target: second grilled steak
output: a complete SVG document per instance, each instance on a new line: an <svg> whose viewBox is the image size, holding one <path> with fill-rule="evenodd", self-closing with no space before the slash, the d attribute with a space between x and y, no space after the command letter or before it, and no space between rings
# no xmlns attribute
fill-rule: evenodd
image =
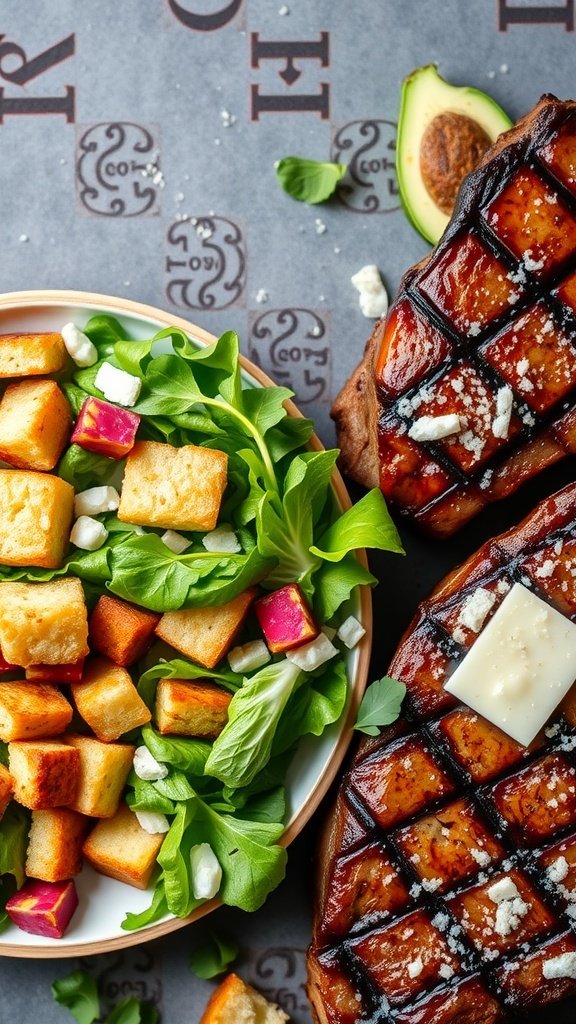
<svg viewBox="0 0 576 1024"><path fill-rule="evenodd" d="M568 953L576 956L576 687L527 749L466 707L458 704L442 685L479 634L459 621L464 602L480 588L495 596L482 628L517 581L576 622L576 483L541 504L519 527L492 540L450 576L420 608L398 648L388 674L406 682L408 706L403 718L378 739L364 741L343 781L321 851L314 939L309 955L309 993L319 1024L457 1024L495 1024L508 1019L509 1012L537 1009L576 994L576 978L544 971L544 965ZM518 913L499 923L489 890L500 880L518 891Z"/></svg>
<svg viewBox="0 0 576 1024"><path fill-rule="evenodd" d="M333 408L345 472L367 486L380 485L386 497L429 532L448 537L493 501L506 497L532 476L576 449L576 104L545 96L531 113L495 143L479 168L464 181L453 218L431 257L407 272L386 323L376 325L362 363L335 401ZM445 437L434 437L439 417L458 417L458 428ZM428 416L429 436L420 440L414 426Z"/></svg>

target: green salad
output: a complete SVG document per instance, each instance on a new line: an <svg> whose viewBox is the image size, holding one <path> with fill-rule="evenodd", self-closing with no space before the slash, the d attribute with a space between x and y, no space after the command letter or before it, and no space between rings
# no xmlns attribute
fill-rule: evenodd
<svg viewBox="0 0 576 1024"><path fill-rule="evenodd" d="M285 825L285 776L302 736L318 736L341 717L348 697L347 648L337 632L354 608L350 600L357 586L377 582L354 554L362 546L401 553L401 543L378 489L342 513L331 482L338 452L309 449L312 421L285 412L291 392L283 387L251 387L242 377L236 333L227 332L209 347L200 347L179 329L166 328L147 341L130 341L118 320L98 314L82 330L97 350L97 363L55 377L77 419L88 396L103 397L95 381L104 362L141 380L141 389L130 411L140 417L136 439L179 447L191 445L226 453L228 470L217 525L237 538L237 550L207 550L202 532L183 531L188 545L179 553L165 544L161 528L143 528L120 519L115 510L98 515L107 537L95 551L72 546L57 569L0 565L0 581L44 582L71 577L81 581L89 614L104 593L156 613L220 607L255 587L259 598L296 583L312 616L336 651L319 667L309 671L282 653L272 654L267 663L250 671L233 671L225 655L211 670L187 658L160 638L128 669L139 695L151 711L151 721L121 737L118 742L146 748L164 777L146 780L130 769L123 797L132 811L164 815L167 825L158 854L150 905L143 913L126 915L122 928L133 931L170 913L185 918L203 901L195 884L198 849L209 848L222 873L217 896L227 905L255 911L283 878L287 854L280 844ZM209 680L231 695L226 723L214 740L159 732L156 715L156 691L161 679L182 681ZM73 486L76 493L111 482L121 491L124 462L70 443L53 472ZM0 872L5 897L23 884L30 812L13 800L0 823ZM248 616L235 643L241 645L263 639L255 615ZM8 764L7 744L2 744L2 763ZM75 719L74 732L87 730Z"/></svg>

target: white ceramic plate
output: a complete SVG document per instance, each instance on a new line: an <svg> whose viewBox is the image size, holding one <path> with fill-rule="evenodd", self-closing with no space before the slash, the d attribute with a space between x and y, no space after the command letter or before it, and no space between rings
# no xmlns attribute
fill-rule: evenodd
<svg viewBox="0 0 576 1024"><path fill-rule="evenodd" d="M0 955L45 958L92 954L136 944L161 936L205 915L220 904L216 899L198 909L186 921L169 916L136 932L124 932L120 925L127 911L138 913L149 905L152 891L142 891L101 875L86 866L76 881L80 903L64 939L58 940L30 935L12 926L0 934ZM362 587L356 598L354 611L366 630L365 638L348 656L349 696L347 711L340 722L328 728L322 737L304 739L290 770L287 785L287 828L281 843L286 846L297 836L318 806L336 774L352 734L352 726L367 679L371 641L371 604L369 588ZM110 313L118 319L132 339L146 339L158 330L170 325L180 327L202 345L215 341L213 336L189 322L151 307L120 298L81 292L35 291L0 295L0 334L42 331L59 331L66 322L73 321L81 328L96 313ZM249 361L241 359L246 384L256 387L272 384L271 380ZM340 474L334 473L334 489L343 508L349 507L350 501ZM292 403L287 403L291 415L301 415ZM323 447L315 436L310 446L317 449Z"/></svg>

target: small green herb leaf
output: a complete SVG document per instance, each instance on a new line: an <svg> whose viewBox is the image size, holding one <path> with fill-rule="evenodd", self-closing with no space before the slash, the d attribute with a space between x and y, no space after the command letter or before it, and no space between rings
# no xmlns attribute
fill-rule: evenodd
<svg viewBox="0 0 576 1024"><path fill-rule="evenodd" d="M53 997L57 1004L67 1009L78 1024L91 1024L100 1018L100 1005L96 982L92 976L83 971L76 971L54 982L51 987Z"/></svg>
<svg viewBox="0 0 576 1024"><path fill-rule="evenodd" d="M325 201L334 193L339 182L345 173L348 166L343 164L323 162L291 156L281 159L276 166L276 174L284 190L294 199L311 204L316 204Z"/></svg>
<svg viewBox="0 0 576 1024"><path fill-rule="evenodd" d="M232 941L212 934L209 940L205 943L193 950L190 960L190 969L198 977L205 980L209 980L223 973L236 959L238 955L238 946Z"/></svg>
<svg viewBox="0 0 576 1024"><path fill-rule="evenodd" d="M114 1007L106 1019L105 1024L158 1024L159 1019L159 1011L150 1003L144 1003L134 997L129 997Z"/></svg>
<svg viewBox="0 0 576 1024"><path fill-rule="evenodd" d="M400 715L401 705L406 693L406 686L401 682L387 677L373 682L367 689L360 706L357 719L354 728L370 736L379 736L381 727L394 723Z"/></svg>
<svg viewBox="0 0 576 1024"><path fill-rule="evenodd" d="M381 491L375 489L370 491L336 520L320 538L317 545L312 545L310 551L315 555L328 561L339 562L347 553L358 548L365 547L405 554L394 522L391 518Z"/></svg>

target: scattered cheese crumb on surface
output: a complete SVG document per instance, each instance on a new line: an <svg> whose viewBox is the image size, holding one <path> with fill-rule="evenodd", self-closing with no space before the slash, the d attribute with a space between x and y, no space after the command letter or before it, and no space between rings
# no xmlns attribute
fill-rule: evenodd
<svg viewBox="0 0 576 1024"><path fill-rule="evenodd" d="M314 670L333 658L339 651L332 643L324 633L320 633L314 640L292 651L287 651L286 658L303 671L310 672Z"/></svg>
<svg viewBox="0 0 576 1024"><path fill-rule="evenodd" d="M208 533L203 537L202 542L206 550L216 553L239 553L242 549L235 532L228 525L221 525L214 530Z"/></svg>
<svg viewBox="0 0 576 1024"><path fill-rule="evenodd" d="M503 439L507 438L511 419L513 404L513 393L510 387L506 386L499 389L496 396L496 415L492 424L492 432L495 437Z"/></svg>
<svg viewBox="0 0 576 1024"><path fill-rule="evenodd" d="M151 835L158 834L163 834L168 832L170 827L168 820L164 814L158 812L144 811L138 810L134 812L141 828Z"/></svg>
<svg viewBox="0 0 576 1024"><path fill-rule="evenodd" d="M431 441L438 440L459 433L461 429L461 422L460 417L456 414L451 413L443 416L422 416L412 424L408 432L408 436L414 440L419 441Z"/></svg>
<svg viewBox="0 0 576 1024"><path fill-rule="evenodd" d="M264 288L260 288L256 293L255 298L256 302L260 304L267 302L269 298L269 294Z"/></svg>
<svg viewBox="0 0 576 1024"><path fill-rule="evenodd" d="M132 407L136 402L140 393L142 382L139 378L120 369L105 361L98 370L94 382L96 389L101 391L107 400L126 407Z"/></svg>
<svg viewBox="0 0 576 1024"><path fill-rule="evenodd" d="M67 352L76 364L81 367L87 367L96 363L98 359L98 353L96 348L90 340L73 322L65 324L60 331Z"/></svg>
<svg viewBox="0 0 576 1024"><path fill-rule="evenodd" d="M483 625L487 616L492 609L496 601L496 594L493 593L482 587L478 587L475 591L466 598L460 612L458 619L459 624L475 632L479 632Z"/></svg>
<svg viewBox="0 0 576 1024"><path fill-rule="evenodd" d="M176 531L168 529L162 534L160 539L169 550L176 554L181 554L188 548L191 546L192 541Z"/></svg>
<svg viewBox="0 0 576 1024"><path fill-rule="evenodd" d="M169 772L167 766L158 762L144 744L135 749L133 760L133 765L134 771L138 778L147 781L157 781L166 777Z"/></svg>
<svg viewBox="0 0 576 1024"><path fill-rule="evenodd" d="M227 657L231 670L238 673L250 672L261 667L269 662L271 658L270 653L264 641L259 639L245 644L237 646L230 650Z"/></svg>
<svg viewBox="0 0 576 1024"><path fill-rule="evenodd" d="M576 979L576 952L565 952L558 956L545 961L542 966L542 974L547 980L565 978Z"/></svg>
<svg viewBox="0 0 576 1024"><path fill-rule="evenodd" d="M388 308L388 296L377 265L364 265L356 274L351 277L351 283L357 290L359 294L359 303L362 314L367 318L376 319L386 315Z"/></svg>
<svg viewBox="0 0 576 1024"><path fill-rule="evenodd" d="M561 883L567 876L569 872L569 864L564 856L559 856L553 863L548 866L547 871L548 876L551 881L556 884Z"/></svg>
<svg viewBox="0 0 576 1024"><path fill-rule="evenodd" d="M322 234L326 233L327 229L326 224L319 218L315 218L315 229L317 234Z"/></svg>
<svg viewBox="0 0 576 1024"><path fill-rule="evenodd" d="M408 963L408 974L411 979L418 977L423 971L423 962L420 956L413 961Z"/></svg>
<svg viewBox="0 0 576 1024"><path fill-rule="evenodd" d="M351 615L344 621L337 631L337 635L342 641L348 649L352 649L356 646L365 634L366 631L357 618Z"/></svg>

